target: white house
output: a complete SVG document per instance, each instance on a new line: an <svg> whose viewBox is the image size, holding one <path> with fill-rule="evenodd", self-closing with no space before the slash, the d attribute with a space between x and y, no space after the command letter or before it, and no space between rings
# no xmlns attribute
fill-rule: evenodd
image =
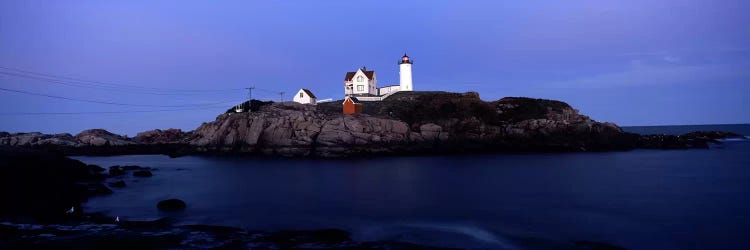
<svg viewBox="0 0 750 250"><path fill-rule="evenodd" d="M310 104L314 105L318 102L316 97L310 90L306 89L300 89L294 97L293 100L298 103L305 104Z"/></svg>
<svg viewBox="0 0 750 250"><path fill-rule="evenodd" d="M369 71L364 67L363 67L354 72L347 72L345 76L344 82L345 90L345 95L349 96L352 95L361 95L366 96L370 95L374 96L377 95L377 81L375 71Z"/></svg>
<svg viewBox="0 0 750 250"><path fill-rule="evenodd" d="M354 72L347 72L344 80L345 96L356 96L361 101L379 101L391 94L401 91L413 91L412 74L412 67L413 61L405 54L398 60L399 68L399 79L400 81L398 85L392 85L379 88L377 86L377 81L375 71L369 71L364 67L361 68Z"/></svg>

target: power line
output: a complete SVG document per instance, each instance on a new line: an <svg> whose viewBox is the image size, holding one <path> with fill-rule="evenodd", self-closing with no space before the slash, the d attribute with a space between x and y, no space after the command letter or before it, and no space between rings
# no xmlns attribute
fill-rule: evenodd
<svg viewBox="0 0 750 250"><path fill-rule="evenodd" d="M1 116L12 116L35 115L76 115L99 114L111 114L134 113L146 113L165 112L184 111L205 110L219 108L227 108L224 106L216 106L214 107L193 108L177 109L151 110L143 110L121 111L104 111L82 112L24 112L4 113L0 113Z"/></svg>
<svg viewBox="0 0 750 250"><path fill-rule="evenodd" d="M68 100L84 102L103 104L112 105L126 106L149 107L184 107L205 106L235 102L237 101L229 101L213 103L196 104L176 105L159 105L137 104L119 103L94 100L81 99L66 97L37 93L20 90L9 89L5 88L0 88L0 91L12 92L45 97L52 98Z"/></svg>
<svg viewBox="0 0 750 250"><path fill-rule="evenodd" d="M98 89L102 90L129 93L139 94L158 95L179 96L183 96L187 95L191 96L196 95L225 94L229 91L237 91L235 90L229 90L220 92L216 91L207 93L161 93L151 92L137 91L126 89L122 89L114 87L103 86L93 85L89 85L81 83L65 81L61 80L45 78L8 72L4 72L0 71L0 74L16 77L26 78L37 81L59 84L63 85L83 88Z"/></svg>
<svg viewBox="0 0 750 250"><path fill-rule="evenodd" d="M257 88L257 86L255 89L265 92L269 93L278 94L280 91L273 90L261 88Z"/></svg>
<svg viewBox="0 0 750 250"><path fill-rule="evenodd" d="M38 81L76 87L96 89L137 94L162 95L176 96L189 95L224 94L244 89L243 88L204 90L177 89L157 88L153 88L131 85L117 84L98 81L85 80L77 78L56 75L0 66L0 68L7 71L0 71L0 74L15 77L30 79ZM253 89L268 93L277 94L280 91L268 89L253 87L247 88L251 99ZM13 71L15 72L8 72L8 70Z"/></svg>
<svg viewBox="0 0 750 250"><path fill-rule="evenodd" d="M242 88L215 90L206 89L202 90L196 89L176 89L160 88L146 87L134 85L112 83L99 81L95 81L76 78L58 75L56 75L38 72L20 69L0 66L0 70L1 69L9 70L23 73L45 77L50 78L65 79L69 81L73 81L90 84L102 86L116 87L123 88L138 89L145 90L143 89L158 91L188 92L208 92L223 91L242 90Z"/></svg>

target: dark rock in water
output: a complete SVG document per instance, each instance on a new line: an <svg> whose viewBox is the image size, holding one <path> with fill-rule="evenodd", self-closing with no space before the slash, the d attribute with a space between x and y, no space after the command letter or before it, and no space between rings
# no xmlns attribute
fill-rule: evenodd
<svg viewBox="0 0 750 250"><path fill-rule="evenodd" d="M697 131L681 135L641 135L638 139L637 144L638 148L657 149L689 149L693 148L702 149L709 149L709 143L719 144L719 139L734 138L743 138L742 136L731 132L709 131Z"/></svg>
<svg viewBox="0 0 750 250"><path fill-rule="evenodd" d="M99 173L104 171L107 169L100 167L101 166L90 164L92 165L88 165L89 169L93 172Z"/></svg>
<svg viewBox="0 0 750 250"><path fill-rule="evenodd" d="M169 199L167 200L163 200L159 202L158 201L157 207L158 209L166 211L175 211L184 210L186 207L186 203L183 201L179 199Z"/></svg>
<svg viewBox="0 0 750 250"><path fill-rule="evenodd" d="M142 167L133 165L126 165L128 166L123 166L122 169L127 171L138 170L145 170L150 169L146 167Z"/></svg>
<svg viewBox="0 0 750 250"><path fill-rule="evenodd" d="M112 194L113 192L112 190L108 188L104 185L100 183L90 183L84 185L86 189L88 194L91 196Z"/></svg>
<svg viewBox="0 0 750 250"><path fill-rule="evenodd" d="M119 166L111 166L109 169L109 175L112 176L121 176L126 174L126 172Z"/></svg>
<svg viewBox="0 0 750 250"><path fill-rule="evenodd" d="M715 140L731 138L744 138L743 136L732 132L716 131L697 131L689 133L680 136L682 137L690 139L700 139L708 141L711 140Z"/></svg>
<svg viewBox="0 0 750 250"><path fill-rule="evenodd" d="M110 181L109 186L114 187L121 188L126 186L126 184L123 180L119 180L121 181L111 182Z"/></svg>
<svg viewBox="0 0 750 250"><path fill-rule="evenodd" d="M154 175L148 170L140 170L138 171L133 172L133 176L140 177L150 177Z"/></svg>

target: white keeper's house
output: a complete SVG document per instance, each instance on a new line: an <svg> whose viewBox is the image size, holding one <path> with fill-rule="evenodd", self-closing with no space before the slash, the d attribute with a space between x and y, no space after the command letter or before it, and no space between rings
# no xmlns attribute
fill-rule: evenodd
<svg viewBox="0 0 750 250"><path fill-rule="evenodd" d="M412 74L412 67L413 61L405 53L398 62L399 68L400 66L399 77L400 81L398 85L391 85L382 87L378 87L376 74L374 70L367 70L367 68L363 67L353 72L347 72L344 79L345 96L357 97L358 100L363 101L379 101L389 96L394 93L401 91L413 91Z"/></svg>

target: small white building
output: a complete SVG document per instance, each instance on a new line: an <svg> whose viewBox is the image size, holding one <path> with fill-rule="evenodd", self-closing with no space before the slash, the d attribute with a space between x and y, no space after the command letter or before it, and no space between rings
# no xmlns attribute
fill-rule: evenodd
<svg viewBox="0 0 750 250"><path fill-rule="evenodd" d="M314 105L318 102L316 97L310 90L306 89L300 89L294 97L293 100L298 103L305 104L310 104Z"/></svg>

